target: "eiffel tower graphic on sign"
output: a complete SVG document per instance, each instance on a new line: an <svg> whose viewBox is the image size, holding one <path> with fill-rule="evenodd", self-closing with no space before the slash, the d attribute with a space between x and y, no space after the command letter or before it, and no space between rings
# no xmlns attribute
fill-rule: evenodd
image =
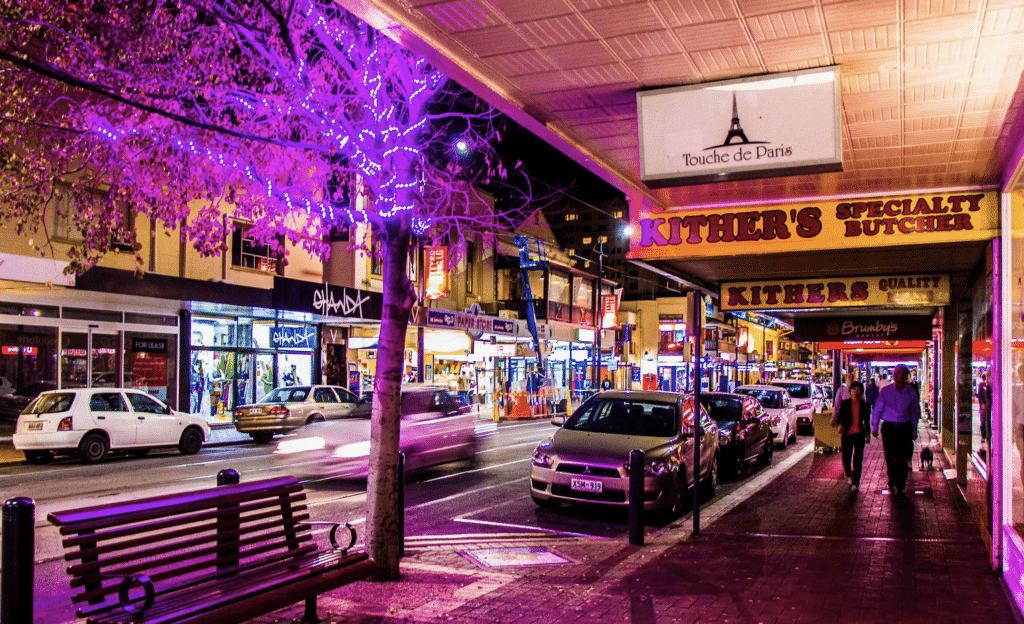
<svg viewBox="0 0 1024 624"><path fill-rule="evenodd" d="M733 138L738 137L744 145L750 143L745 134L740 124L737 107L736 94L734 91L732 97L732 122L725 141L724 141L723 145L731 145Z"/></svg>
<svg viewBox="0 0 1024 624"><path fill-rule="evenodd" d="M732 120L725 140L722 144L704 148L705 152L707 150L733 145L733 139L737 137L738 141L735 145L748 144L759 144L770 143L767 141L750 141L746 135L740 124L737 103L736 92L732 92Z"/></svg>

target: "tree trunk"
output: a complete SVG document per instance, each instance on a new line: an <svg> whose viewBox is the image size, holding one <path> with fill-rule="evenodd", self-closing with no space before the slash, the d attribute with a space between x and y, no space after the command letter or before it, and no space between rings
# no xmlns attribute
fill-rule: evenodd
<svg viewBox="0 0 1024 624"><path fill-rule="evenodd" d="M401 485L398 464L400 429L401 384L404 366L404 353L407 329L414 298L407 267L410 244L410 218L406 213L387 223L381 234L383 253L382 271L383 291L383 309L378 344L371 419L371 443L367 482L367 549L369 556L380 566L380 580L394 580L399 578L400 516L405 510L398 508L398 489Z"/></svg>

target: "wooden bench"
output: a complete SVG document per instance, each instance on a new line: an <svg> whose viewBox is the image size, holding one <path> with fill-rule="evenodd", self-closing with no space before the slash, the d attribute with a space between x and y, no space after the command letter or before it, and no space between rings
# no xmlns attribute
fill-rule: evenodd
<svg viewBox="0 0 1024 624"><path fill-rule="evenodd" d="M351 541L342 549L335 540L339 525L331 526L330 541L335 551L321 550L311 535L311 524L309 517L302 485L292 476L264 480L53 513L47 516L64 537L65 559L73 563L68 569L74 604L85 603L76 613L91 623L212 624L241 623L303 600L306 621L316 621L316 596L322 592L375 575L377 568L364 552L348 553L355 541L355 530L346 525Z"/></svg>

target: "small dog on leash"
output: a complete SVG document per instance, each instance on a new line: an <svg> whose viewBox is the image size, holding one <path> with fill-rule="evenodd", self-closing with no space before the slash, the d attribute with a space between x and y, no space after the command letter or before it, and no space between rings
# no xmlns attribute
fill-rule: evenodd
<svg viewBox="0 0 1024 624"><path fill-rule="evenodd" d="M924 447L920 452L921 470L924 471L927 464L927 469L930 470L933 468L933 451L928 447Z"/></svg>

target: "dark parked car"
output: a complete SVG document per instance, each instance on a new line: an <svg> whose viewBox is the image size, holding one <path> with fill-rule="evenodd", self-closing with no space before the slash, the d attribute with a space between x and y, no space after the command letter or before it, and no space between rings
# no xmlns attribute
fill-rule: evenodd
<svg viewBox="0 0 1024 624"><path fill-rule="evenodd" d="M40 393L57 389L57 385L53 382L41 381L28 384L14 391L8 395L0 395L0 418L16 420L21 413Z"/></svg>
<svg viewBox="0 0 1024 624"><path fill-rule="evenodd" d="M766 413L757 400L749 396L726 393L701 393L700 401L716 424L719 431L719 447L722 470L737 471L747 462L755 459L764 466L772 461L774 447L770 416Z"/></svg>

